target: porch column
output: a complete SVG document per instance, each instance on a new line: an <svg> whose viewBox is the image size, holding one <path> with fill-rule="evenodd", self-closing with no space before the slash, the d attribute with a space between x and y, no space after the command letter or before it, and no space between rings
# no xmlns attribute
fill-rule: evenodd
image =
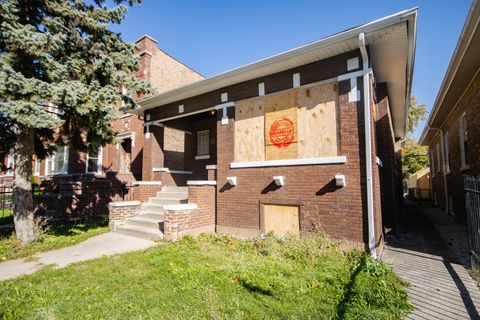
<svg viewBox="0 0 480 320"><path fill-rule="evenodd" d="M145 181L151 181L156 180L153 173L153 168L164 168L164 128L159 126L154 125L150 125L145 127L145 140L143 150L143 157L142 180Z"/></svg>

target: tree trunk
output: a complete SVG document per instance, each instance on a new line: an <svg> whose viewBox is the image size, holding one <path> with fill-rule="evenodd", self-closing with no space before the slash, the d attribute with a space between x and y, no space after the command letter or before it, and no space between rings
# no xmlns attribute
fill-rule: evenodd
<svg viewBox="0 0 480 320"><path fill-rule="evenodd" d="M34 148L34 130L31 128L22 128L18 133L14 149L14 172L13 195L14 225L17 238L24 244L35 240L34 223L34 212L32 188L31 177L32 179L32 159Z"/></svg>

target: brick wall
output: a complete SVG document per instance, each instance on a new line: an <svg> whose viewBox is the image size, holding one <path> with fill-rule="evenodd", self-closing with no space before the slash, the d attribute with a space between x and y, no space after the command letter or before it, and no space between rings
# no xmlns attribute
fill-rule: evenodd
<svg viewBox="0 0 480 320"><path fill-rule="evenodd" d="M377 113L376 124L376 129L377 133L376 138L377 154L382 162L382 166L380 170L382 218L386 227L394 227L396 223L396 217L399 212L399 205L397 199L397 194L399 191L396 187L398 177L396 173L396 165L395 144L390 112L386 84L383 83L376 86Z"/></svg>
<svg viewBox="0 0 480 320"><path fill-rule="evenodd" d="M440 130L437 130L436 134L429 144L429 150L434 150L435 156L435 172L431 171L431 176L433 191L436 197L437 206L446 211L448 204L450 213L455 215L458 220L462 222L466 222L465 209L465 204L462 175L480 176L480 170L480 127L480 73L477 74L453 109L442 126L443 133L448 132L449 138L448 144L450 156L450 172L445 172L443 160L444 152L440 146L441 154L441 164L438 172L437 170L438 166L436 161L437 153L437 145L441 143L441 137ZM469 168L462 170L460 141L460 131L459 118L464 112L468 131ZM444 173L450 199L448 203L445 199L444 182Z"/></svg>
<svg viewBox="0 0 480 320"><path fill-rule="evenodd" d="M116 202L110 202L108 206L109 212L109 231L115 231L118 225L122 223L125 219L140 214L140 209L141 203L138 201L133 201L123 202L120 201Z"/></svg>
<svg viewBox="0 0 480 320"><path fill-rule="evenodd" d="M340 148L339 155L344 155L348 158L345 164L295 166L291 167L271 167L240 169L230 169L229 165L234 159L234 110L230 107L228 111L230 120L228 125L221 125L220 116L217 120L217 139L222 142L217 145L217 231L249 236L260 233L260 209L263 204L273 204L296 205L300 207L300 225L301 231L320 229L334 238L362 245L365 241L366 212L364 166L364 150L363 102L348 102L349 81L338 82L339 98L338 112L339 118ZM272 187L272 176L285 175L285 187L278 188ZM346 175L346 187L341 188L335 187L334 176L339 173ZM238 186L229 187L226 176L237 176ZM363 81L358 77L359 88Z"/></svg>
<svg viewBox="0 0 480 320"><path fill-rule="evenodd" d="M188 198L189 204L185 205L165 206L166 210L164 224L164 236L167 241L175 241L186 235L197 235L206 232L215 232L215 186L189 186L189 196Z"/></svg>

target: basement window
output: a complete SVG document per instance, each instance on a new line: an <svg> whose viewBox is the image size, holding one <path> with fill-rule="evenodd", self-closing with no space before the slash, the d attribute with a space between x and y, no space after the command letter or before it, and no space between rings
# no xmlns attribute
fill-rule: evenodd
<svg viewBox="0 0 480 320"><path fill-rule="evenodd" d="M459 121L459 128L461 156L461 170L466 170L470 168L468 158L469 158L468 137L468 133L466 119L466 114L465 112L460 116Z"/></svg>
<svg viewBox="0 0 480 320"><path fill-rule="evenodd" d="M205 159L209 159L210 158L209 153L209 130L205 130L203 131L198 131L197 134L197 156L194 158L197 160Z"/></svg>

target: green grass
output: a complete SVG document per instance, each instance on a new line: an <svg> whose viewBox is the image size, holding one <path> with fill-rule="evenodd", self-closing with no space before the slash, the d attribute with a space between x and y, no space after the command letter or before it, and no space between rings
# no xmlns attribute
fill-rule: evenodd
<svg viewBox="0 0 480 320"><path fill-rule="evenodd" d="M79 243L91 237L108 231L108 228L105 222L85 222L81 223L68 223L51 225L46 232L42 240L30 244L22 245L15 237L11 230L6 234L0 236L0 261L30 256L37 253L61 248Z"/></svg>
<svg viewBox="0 0 480 320"><path fill-rule="evenodd" d="M13 319L229 319L398 319L411 309L401 283L389 267L358 252L344 253L323 236L313 235L300 240L292 239L280 240L270 236L263 240L257 239L246 241L235 240L228 236L204 235L198 239L186 238L176 243L164 243L143 252L131 253L77 264L58 270L47 268L29 276L0 283L0 318Z"/></svg>

